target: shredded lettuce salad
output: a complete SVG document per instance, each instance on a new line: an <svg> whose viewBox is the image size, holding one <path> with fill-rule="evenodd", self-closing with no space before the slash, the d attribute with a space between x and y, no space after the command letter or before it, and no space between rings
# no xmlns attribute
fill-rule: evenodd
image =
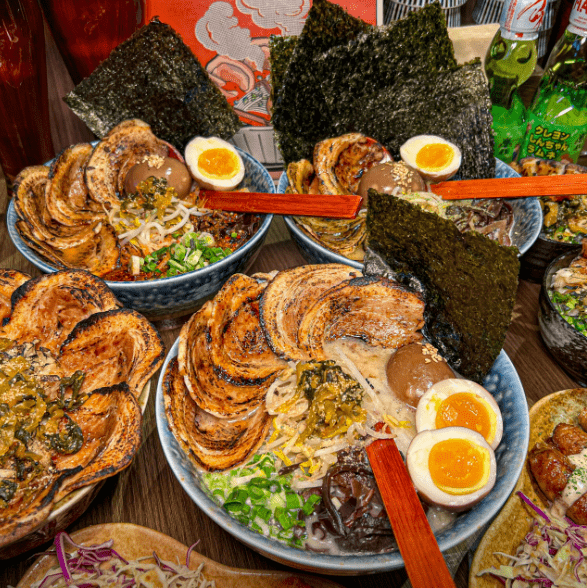
<svg viewBox="0 0 587 588"><path fill-rule="evenodd" d="M257 455L244 466L222 473L207 473L202 476L205 485L217 502L235 518L244 525L266 536L276 538L292 546L301 547L306 536L304 518L312 513L316 505L321 499L318 495L312 494L306 499L291 489L292 473L280 475L276 470L275 458L272 453Z"/></svg>
<svg viewBox="0 0 587 588"><path fill-rule="evenodd" d="M514 555L498 552L494 554L506 558L508 564L482 570L478 575L490 574L504 584L506 588L541 587L579 588L587 586L587 526L578 525L566 517L557 514L550 510L546 513L521 492L517 495L529 506L534 517L532 527Z"/></svg>
<svg viewBox="0 0 587 588"><path fill-rule="evenodd" d="M156 587L167 588L215 588L215 581L206 579L202 571L203 563L195 569L189 570L189 559L195 544L188 549L185 564L168 562L161 559L155 554L132 561L127 561L113 549L113 539L99 545L85 546L77 544L63 531L56 535L54 542L55 550L44 554L56 556L60 566L51 568L40 581L33 584L31 588L152 588ZM76 550L71 553L65 550L66 542Z"/></svg>

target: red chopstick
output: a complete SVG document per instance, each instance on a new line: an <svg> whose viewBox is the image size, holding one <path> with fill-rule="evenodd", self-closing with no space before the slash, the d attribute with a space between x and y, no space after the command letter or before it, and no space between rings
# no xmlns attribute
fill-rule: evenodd
<svg viewBox="0 0 587 588"><path fill-rule="evenodd" d="M414 588L456 588L425 514L401 455L393 439L373 441L367 448L367 454L402 556L408 576Z"/></svg>
<svg viewBox="0 0 587 588"><path fill-rule="evenodd" d="M440 196L445 200L452 200L482 198L509 198L566 195L587 194L587 174L569 174L567 175L559 175L537 176L514 178L498 178L474 180L446 181L431 186L431 191Z"/></svg>
<svg viewBox="0 0 587 588"><path fill-rule="evenodd" d="M201 190L198 197L201 207L235 212L268 213L285 215L314 216L332 218L355 218L361 206L362 197L358 195L289 194L248 192L240 192Z"/></svg>

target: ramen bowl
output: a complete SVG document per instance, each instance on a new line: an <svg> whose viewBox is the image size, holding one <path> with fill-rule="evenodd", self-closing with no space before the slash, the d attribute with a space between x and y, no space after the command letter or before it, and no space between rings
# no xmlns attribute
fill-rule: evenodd
<svg viewBox="0 0 587 588"><path fill-rule="evenodd" d="M576 382L583 386L587 385L587 337L565 320L553 303L548 293L552 284L553 277L558 270L568 267L579 253L575 250L561 254L549 264L544 273L539 298L539 306L538 321L542 338L545 344L556 361Z"/></svg>
<svg viewBox="0 0 587 588"><path fill-rule="evenodd" d="M232 274L244 271L254 260L267 235L272 219L272 214L262 215L261 225L255 234L241 247L225 258L201 269L176 276L136 282L110 281L106 282L118 299L124 306L135 310L154 320L178 317L191 312L217 291ZM271 193L275 192L275 185L267 170L252 156L237 148L245 166L245 176L238 188L246 188L250 191ZM12 200L8 206L7 219L8 232L14 244L21 254L40 270L47 273L54 272L60 269L49 263L29 247L22 239L16 227L18 218Z"/></svg>
<svg viewBox="0 0 587 588"><path fill-rule="evenodd" d="M512 206L514 213L514 225L512 231L512 244L517 246L521 255L528 251L539 235L542 225L542 211L537 198L520 198L507 200ZM291 236L305 259L310 263L344 263L358 269L363 269L363 262L349 259L333 251L315 240L300 227L291 216L285 216L284 219ZM496 159L495 178L520 177L518 173L501 161ZM284 193L288 185L287 175L283 172L278 183L277 192Z"/></svg>
<svg viewBox="0 0 587 588"><path fill-rule="evenodd" d="M170 361L177 355L178 344L177 340L166 359L158 386L156 400L156 414L158 433L166 458L178 481L197 507L229 533L252 549L277 562L306 571L336 575L355 575L383 572L403 567L404 563L398 551L376 554L329 555L292 547L256 532L236 520L216 502L202 483L201 473L181 447L170 429L165 410L163 392L163 376ZM502 441L496 451L497 469L497 481L491 492L469 511L458 516L452 525L436 535L441 550L445 551L459 544L481 529L498 513L514 486L523 466L528 445L529 433L528 408L522 385L516 371L507 355L502 351L485 380L484 385L494 396L501 409L504 421L504 432Z"/></svg>

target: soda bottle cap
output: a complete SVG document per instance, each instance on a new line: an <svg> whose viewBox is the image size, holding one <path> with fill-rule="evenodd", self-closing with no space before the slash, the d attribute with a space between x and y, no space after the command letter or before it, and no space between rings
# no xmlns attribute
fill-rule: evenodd
<svg viewBox="0 0 587 588"><path fill-rule="evenodd" d="M511 0L510 2L506 2L502 11L499 24L501 29L502 37L512 40L534 40L538 38L538 31L543 21L547 0Z"/></svg>
<svg viewBox="0 0 587 588"><path fill-rule="evenodd" d="M569 18L569 25L566 29L573 34L578 34L583 36L587 35L587 0L575 0Z"/></svg>

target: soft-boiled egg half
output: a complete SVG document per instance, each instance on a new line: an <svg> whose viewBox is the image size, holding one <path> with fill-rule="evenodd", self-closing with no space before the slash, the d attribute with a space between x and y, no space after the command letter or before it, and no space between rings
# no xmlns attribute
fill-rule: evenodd
<svg viewBox="0 0 587 588"><path fill-rule="evenodd" d="M412 168L418 171L423 178L430 181L442 181L451 178L458 170L461 164L461 151L456 145L438 136L428 135L419 135L409 139L400 148L400 154L403 161Z"/></svg>
<svg viewBox="0 0 587 588"><path fill-rule="evenodd" d="M490 393L477 383L468 380L456 378L450 378L435 383L421 397L416 408L416 428L417 432L455 426L468 428L482 435L493 450L499 445L503 434L503 420L498 404Z"/></svg>
<svg viewBox="0 0 587 588"><path fill-rule="evenodd" d="M440 506L452 511L459 512L470 508L490 492L496 482L496 460L493 450L479 433L463 427L448 427L443 429L424 431L416 435L410 444L406 457L407 467L412 480L421 498L430 504Z"/></svg>
<svg viewBox="0 0 587 588"><path fill-rule="evenodd" d="M202 188L225 191L235 189L243 179L245 170L243 161L235 147L224 140L214 137L196 137L187 144L185 151L185 161L193 177Z"/></svg>

